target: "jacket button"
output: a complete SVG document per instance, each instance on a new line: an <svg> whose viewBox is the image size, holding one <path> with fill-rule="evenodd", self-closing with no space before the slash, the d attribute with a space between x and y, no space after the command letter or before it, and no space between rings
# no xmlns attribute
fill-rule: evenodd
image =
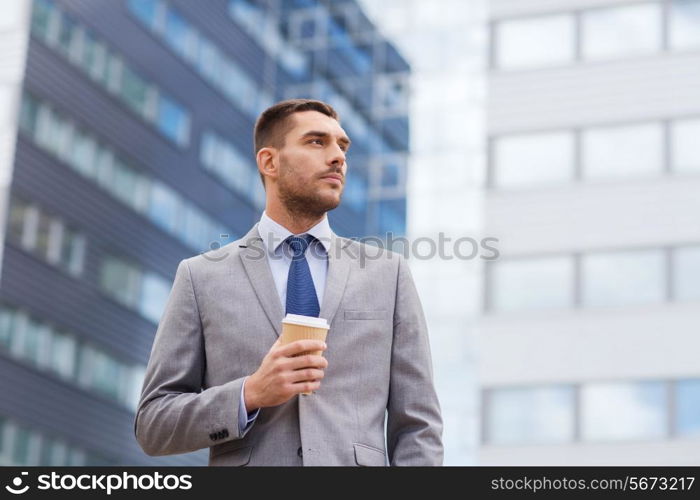
<svg viewBox="0 0 700 500"><path fill-rule="evenodd" d="M298 457L303 458L303 454L302 449L300 446L297 451L297 453Z"/></svg>

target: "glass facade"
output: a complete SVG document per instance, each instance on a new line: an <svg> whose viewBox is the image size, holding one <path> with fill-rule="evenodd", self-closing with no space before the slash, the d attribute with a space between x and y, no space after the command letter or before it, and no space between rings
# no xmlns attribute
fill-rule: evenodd
<svg viewBox="0 0 700 500"><path fill-rule="evenodd" d="M700 119L692 119L690 120L679 120L673 123L671 130L672 171L680 173L700 173L700 143L697 139L700 135Z"/></svg>
<svg viewBox="0 0 700 500"><path fill-rule="evenodd" d="M662 382L647 382L595 384L584 385L581 390L581 423L582 439L588 441L617 441L662 438L668 434L668 405L666 385Z"/></svg>
<svg viewBox="0 0 700 500"><path fill-rule="evenodd" d="M107 142L96 137L44 102L26 93L22 105L20 128L36 145L55 156L79 174L85 177L130 209L145 216L157 226L197 251L205 250L209 242L217 239L221 233L235 234L226 230L223 224L215 221L181 195L160 181L150 176L145 170L134 167L130 161L110 147ZM186 231L185 218L192 218L198 221L199 231ZM90 154L89 159L81 160L81 155L71 155L76 151Z"/></svg>
<svg viewBox="0 0 700 500"><path fill-rule="evenodd" d="M135 18L167 45L205 79L241 110L254 118L264 109L272 103L272 98L268 92L259 89L254 81L236 61L227 55L226 51L200 31L166 0L130 0L126 3Z"/></svg>
<svg viewBox="0 0 700 500"><path fill-rule="evenodd" d="M575 177L575 136L571 131L553 132L505 136L495 139L492 148L492 186L503 189L522 188L565 184Z"/></svg>
<svg viewBox="0 0 700 500"><path fill-rule="evenodd" d="M504 260L496 263L489 269L488 294L488 309L495 311L515 311L560 308L572 307L574 302L574 289L575 275L574 260L570 257L562 256L540 258Z"/></svg>
<svg viewBox="0 0 700 500"><path fill-rule="evenodd" d="M16 153L9 191L5 244L0 277L0 377L35 395L36 413L46 417L47 426L24 426L22 411L0 397L0 463L7 465L205 465L208 450L169 457L148 458L134 441L114 443L115 438L133 433L133 414L154 335L179 261L241 237L259 218L266 199L251 146L254 121L264 108L287 97L310 97L329 101L337 110L353 142L343 204L330 214L332 227L339 235L354 237L405 232L405 189L409 130L407 74L410 66L376 29L353 0L339 2L234 0L199 4L161 0L95 0L86 4L61 0L35 0L28 22L29 38L19 117ZM16 378L18 364L57 387L55 397L40 396L48 388L31 377ZM58 416L65 424L60 437L49 431ZM92 401L88 422L84 412L87 400Z"/></svg>
<svg viewBox="0 0 700 500"><path fill-rule="evenodd" d="M585 179L609 179L642 177L661 174L664 162L663 137L663 128L658 124L644 124L640 125L621 126L592 129L582 132L583 175Z"/></svg>
<svg viewBox="0 0 700 500"><path fill-rule="evenodd" d="M495 65L500 68L509 69L523 69L542 66L568 63L574 60L575 54L575 22L573 17L568 15L553 15L517 20L509 20L497 23L495 30L497 41L493 48L496 52Z"/></svg>
<svg viewBox="0 0 700 500"><path fill-rule="evenodd" d="M700 281L697 280L700 275L700 247L696 246L687 246L674 249L673 254L673 298L679 301L696 301L700 300Z"/></svg>
<svg viewBox="0 0 700 500"><path fill-rule="evenodd" d="M700 0L674 0L671 2L670 15L671 36L670 45L673 49L695 49L700 48Z"/></svg>
<svg viewBox="0 0 700 500"><path fill-rule="evenodd" d="M490 58L487 116L489 144L484 234L496 234L506 246L500 259L485 264L483 288L485 316L477 327L483 330L482 450L479 457L484 465L509 465L690 464L698 460L695 450L700 429L700 388L693 362L700 285L700 254L697 228L693 221L700 164L700 110L693 89L700 46L700 0L666 0L559 2L489 2Z"/></svg>
<svg viewBox="0 0 700 500"><path fill-rule="evenodd" d="M700 0L655 0L608 6L586 8L574 11L563 11L519 18L494 19L492 27L492 65L493 69L514 70L535 69L567 65L581 62L640 57L657 54L666 49L681 51L700 48ZM664 12L668 7L668 15Z"/></svg>
<svg viewBox="0 0 700 500"><path fill-rule="evenodd" d="M640 54L652 53L662 46L662 8L660 3L652 3L608 8L602 8L584 12L582 16L582 25L581 38L583 42L582 55L584 59L596 60L613 58L628 57Z"/></svg>
<svg viewBox="0 0 700 500"><path fill-rule="evenodd" d="M643 179L652 180L670 176L696 175L700 170L700 151L696 138L700 132L700 118L680 118L672 120L598 126L588 126L577 129L498 135L492 138L488 186L497 190L519 190L560 187L577 183L617 182L627 180Z"/></svg>
<svg viewBox="0 0 700 500"><path fill-rule="evenodd" d="M664 303L670 301L700 301L700 248L694 244L672 248L623 249L607 252L591 252L573 255L556 255L503 259L488 263L486 287L487 299L485 305L487 311L497 313L574 308L632 307Z"/></svg>
<svg viewBox="0 0 700 500"><path fill-rule="evenodd" d="M21 362L36 368L48 376L55 377L64 382L74 384L89 392L108 398L133 411L136 407L146 366L132 364L116 358L97 346L93 345L76 335L39 320L20 309L0 303L0 351Z"/></svg>
<svg viewBox="0 0 700 500"><path fill-rule="evenodd" d="M683 379L679 380L658 380L594 382L571 385L544 385L528 387L502 387L486 389L483 393L484 432L482 438L484 444L506 446L560 444L576 442L603 443L655 441L674 437L697 436L700 432L700 415L698 404L700 400L700 379Z"/></svg>
<svg viewBox="0 0 700 500"><path fill-rule="evenodd" d="M675 428L677 433L684 436L700 436L700 379L689 379L679 381L675 386L676 416Z"/></svg>
<svg viewBox="0 0 700 500"><path fill-rule="evenodd" d="M102 262L100 269L100 286L103 292L128 308L140 313L146 318L157 325L170 291L170 281L154 273L142 269L137 265L114 256L106 255Z"/></svg>
<svg viewBox="0 0 700 500"><path fill-rule="evenodd" d="M100 455L69 443L62 438L45 433L0 416L0 466L80 466L89 465L104 466L115 465L113 462Z"/></svg>
<svg viewBox="0 0 700 500"><path fill-rule="evenodd" d="M205 131L202 135L200 147L200 162L204 169L211 173L228 187L245 197L257 206L264 207L264 189L254 159L249 158L239 151L236 146L212 131Z"/></svg>
<svg viewBox="0 0 700 500"><path fill-rule="evenodd" d="M51 215L36 205L15 197L11 202L9 209L9 230L7 234L8 241L35 255L40 259L75 276L80 276L83 270L86 247L85 237L59 218Z"/></svg>
<svg viewBox="0 0 700 500"><path fill-rule="evenodd" d="M156 127L159 132L179 146L188 146L190 132L190 113L172 98L164 94L158 86L142 77L132 68L125 63L122 56L84 27L77 23L51 0L35 0L34 5L32 23L32 35L60 54L82 71L94 81L119 99L132 111Z"/></svg>
<svg viewBox="0 0 700 500"><path fill-rule="evenodd" d="M575 425L575 400L576 394L573 387L569 386L553 387L495 389L489 392L485 418L487 434L485 438L486 442L493 444L560 443L573 440Z"/></svg>
<svg viewBox="0 0 700 500"><path fill-rule="evenodd" d="M582 303L584 307L627 306L660 303L666 299L666 264L665 255L662 250L652 249L624 252L624 251L583 255L582 260Z"/></svg>

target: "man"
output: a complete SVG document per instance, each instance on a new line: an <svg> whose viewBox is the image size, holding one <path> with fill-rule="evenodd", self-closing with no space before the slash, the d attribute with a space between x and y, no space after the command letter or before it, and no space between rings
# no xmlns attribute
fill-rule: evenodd
<svg viewBox="0 0 700 500"><path fill-rule="evenodd" d="M266 208L259 223L242 239L221 248L216 255L205 254L181 261L154 343L134 426L137 440L148 455L181 454L210 446L210 465L440 465L443 458L441 414L433 383L427 329L417 293L405 261L397 254L385 251L376 259L365 258L363 244L334 235L325 213L339 206L347 169L345 158L350 143L332 107L319 101L297 99L278 103L262 113L255 126L256 162L266 189ZM326 343L303 339L283 346L278 341L285 312L325 318L331 324ZM322 349L323 356L295 354Z"/></svg>

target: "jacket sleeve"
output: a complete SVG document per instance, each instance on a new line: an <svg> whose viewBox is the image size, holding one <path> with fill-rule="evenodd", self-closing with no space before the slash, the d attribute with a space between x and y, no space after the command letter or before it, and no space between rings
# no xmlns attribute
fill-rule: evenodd
<svg viewBox="0 0 700 500"><path fill-rule="evenodd" d="M241 390L244 378L233 380L222 385L202 390L206 360L203 331L189 265L184 259L178 267L172 289L156 333L135 418L134 427L136 439L146 454L154 456L184 453L241 438L252 426L240 433L238 422Z"/></svg>
<svg viewBox="0 0 700 500"><path fill-rule="evenodd" d="M431 355L427 327L421 304L412 277L405 259L399 257L394 318L389 399L387 409L387 443L390 465L431 466L443 465L442 422L440 407L434 386Z"/></svg>

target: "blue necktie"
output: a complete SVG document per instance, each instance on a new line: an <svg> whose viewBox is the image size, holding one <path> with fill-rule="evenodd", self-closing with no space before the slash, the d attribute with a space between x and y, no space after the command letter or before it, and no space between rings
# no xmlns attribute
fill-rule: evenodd
<svg viewBox="0 0 700 500"><path fill-rule="evenodd" d="M289 269L287 285L286 306L286 313L317 317L319 316L320 309L313 281L305 254L310 243L316 238L307 234L300 237L292 236L288 237L285 241L289 246L292 251L292 261Z"/></svg>

